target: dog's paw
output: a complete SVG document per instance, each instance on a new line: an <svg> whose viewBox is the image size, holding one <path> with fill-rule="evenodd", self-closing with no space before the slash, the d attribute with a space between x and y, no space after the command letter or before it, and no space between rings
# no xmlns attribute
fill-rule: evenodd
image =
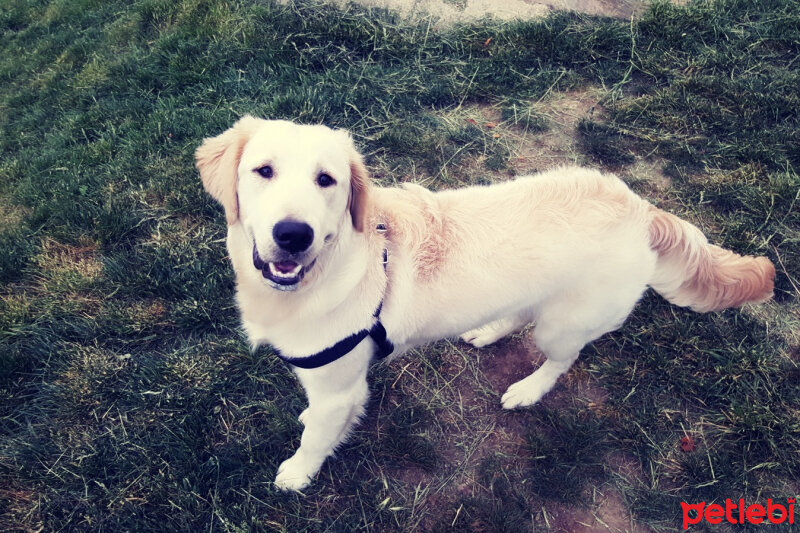
<svg viewBox="0 0 800 533"><path fill-rule="evenodd" d="M511 385L501 399L503 408L508 409L530 406L539 401L552 387L553 383L547 383L533 374Z"/></svg>
<svg viewBox="0 0 800 533"><path fill-rule="evenodd" d="M317 472L319 468L310 468L310 465L301 457L296 454L283 462L278 469L274 484L276 488L285 491L300 491L308 486Z"/></svg>
<svg viewBox="0 0 800 533"><path fill-rule="evenodd" d="M491 344L498 340L503 336L502 334L498 335L497 329L490 324L466 332L460 336L462 340L475 347L480 348Z"/></svg>
<svg viewBox="0 0 800 533"><path fill-rule="evenodd" d="M304 426L306 425L306 419L308 415L309 412L309 408L307 408L303 411L302 411L298 417L298 421Z"/></svg>

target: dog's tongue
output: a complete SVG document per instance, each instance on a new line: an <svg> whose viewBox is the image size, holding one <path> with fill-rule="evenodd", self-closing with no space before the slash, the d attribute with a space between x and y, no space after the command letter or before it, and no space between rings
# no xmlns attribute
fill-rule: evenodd
<svg viewBox="0 0 800 533"><path fill-rule="evenodd" d="M292 261L285 261L281 262L277 262L273 263L274 268L278 271L282 273L291 273L297 268L298 264Z"/></svg>

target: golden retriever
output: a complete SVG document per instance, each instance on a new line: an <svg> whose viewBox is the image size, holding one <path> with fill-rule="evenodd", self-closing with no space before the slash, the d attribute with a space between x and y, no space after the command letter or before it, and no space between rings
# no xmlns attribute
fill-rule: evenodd
<svg viewBox="0 0 800 533"><path fill-rule="evenodd" d="M376 351L397 356L412 347L454 335L481 347L535 322L534 341L548 359L533 374L510 386L500 400L506 409L532 405L553 387L558 377L569 369L584 345L621 325L649 285L674 304L705 312L768 299L773 291L774 267L767 258L744 257L710 244L697 228L637 197L618 177L579 167L566 167L497 184L434 192L409 183L398 188L373 187L362 159L346 131L245 116L220 135L206 139L196 152L196 163L205 189L223 206L228 226L227 249L236 275L236 297L244 329L253 347L268 343L292 365L307 394L309 406L299 417L305 427L296 453L280 465L274 484L281 489L299 490L306 487L362 415L368 398L367 373Z"/></svg>

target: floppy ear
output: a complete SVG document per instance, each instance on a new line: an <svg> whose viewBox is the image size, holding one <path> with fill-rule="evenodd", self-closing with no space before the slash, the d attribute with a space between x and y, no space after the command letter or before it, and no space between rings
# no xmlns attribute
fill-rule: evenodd
<svg viewBox="0 0 800 533"><path fill-rule="evenodd" d="M234 224L238 218L238 204L237 187L238 181L237 170L243 149L245 145L262 121L251 116L247 115L238 120L233 126L218 136L205 139L195 154L196 166L199 171L205 190L223 206L228 226Z"/></svg>
<svg viewBox="0 0 800 533"><path fill-rule="evenodd" d="M350 196L348 202L348 207L350 211L353 225L357 232L363 232L367 215L368 202L370 186L370 176L364 164L362 155L356 150L351 137L347 132L343 132L347 139L350 162Z"/></svg>

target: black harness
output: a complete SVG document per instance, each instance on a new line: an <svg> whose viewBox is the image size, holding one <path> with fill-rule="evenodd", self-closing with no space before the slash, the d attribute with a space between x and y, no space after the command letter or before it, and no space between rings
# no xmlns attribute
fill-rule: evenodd
<svg viewBox="0 0 800 533"><path fill-rule="evenodd" d="M376 345L375 358L381 360L391 354L394 349L393 343L387 339L387 333L381 322L377 320L370 329L363 329L341 340L334 345L312 355L299 358L291 358L283 356L279 351L275 350L276 355L287 364L304 369L313 369L321 367L337 360L351 352L356 346L368 336L372 338ZM380 310L380 306L375 315L376 319Z"/></svg>
<svg viewBox="0 0 800 533"><path fill-rule="evenodd" d="M387 337L387 333L379 318L383 303L382 299L373 315L377 319L370 329L363 329L312 355L298 358L291 358L284 356L276 349L274 351L278 358L290 365L305 369L316 369L333 362L348 354L368 336L372 338L376 346L374 357L380 361L390 355L394 349L394 345ZM388 258L388 251L383 249L383 265L385 271ZM381 224L376 228L381 232L385 231L385 226Z"/></svg>

